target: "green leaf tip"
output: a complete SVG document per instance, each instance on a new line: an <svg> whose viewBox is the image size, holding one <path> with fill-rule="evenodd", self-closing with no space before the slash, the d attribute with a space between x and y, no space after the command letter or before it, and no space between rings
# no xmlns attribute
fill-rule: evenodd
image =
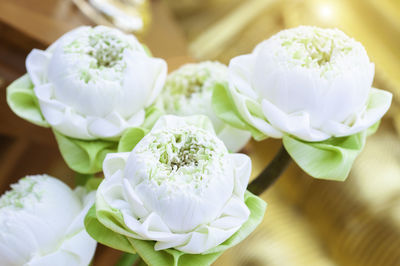
<svg viewBox="0 0 400 266"><path fill-rule="evenodd" d="M7 93L7 102L12 111L18 116L36 125L44 127L49 127L49 125L42 115L39 105L38 100L34 92L33 87L34 87L27 73L10 84L7 88L6 95Z"/></svg>

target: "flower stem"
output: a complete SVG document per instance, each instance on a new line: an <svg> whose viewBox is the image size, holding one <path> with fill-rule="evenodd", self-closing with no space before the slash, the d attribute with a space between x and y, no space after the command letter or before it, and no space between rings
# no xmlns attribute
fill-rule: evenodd
<svg viewBox="0 0 400 266"><path fill-rule="evenodd" d="M282 146L274 158L264 170L249 184L248 189L251 192L256 195L260 195L272 185L281 175L290 163L291 162L291 158L284 147Z"/></svg>

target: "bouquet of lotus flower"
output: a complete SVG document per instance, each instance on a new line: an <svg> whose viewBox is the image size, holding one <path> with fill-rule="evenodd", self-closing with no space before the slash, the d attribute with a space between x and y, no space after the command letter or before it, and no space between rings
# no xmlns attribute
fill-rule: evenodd
<svg viewBox="0 0 400 266"><path fill-rule="evenodd" d="M392 96L389 92L373 88L374 67L362 45L339 30L304 26L282 31L259 44L252 53L232 58L229 67L215 61L188 64L167 75L167 63L162 59L153 57L150 51L133 36L112 28L99 26L78 28L65 34L44 51L34 49L26 59L27 74L12 83L7 90L7 102L15 114L39 126L51 128L66 164L79 175L81 185L72 190L56 178L45 175L24 177L0 198L0 254L2 265L90 265L97 242L133 255L136 260L149 265L210 265L226 250L237 244L253 232L262 220L266 209L266 203L258 197L278 178L291 160L314 178L342 181L346 179L357 156L362 150L369 134L374 133L391 103ZM251 138L260 141L269 137L282 139L282 148L264 171L249 184L252 169L250 157L240 151Z"/></svg>

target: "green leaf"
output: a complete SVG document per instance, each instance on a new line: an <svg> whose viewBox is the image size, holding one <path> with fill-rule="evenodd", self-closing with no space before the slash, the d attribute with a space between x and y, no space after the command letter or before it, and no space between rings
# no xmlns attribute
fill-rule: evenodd
<svg viewBox="0 0 400 266"><path fill-rule="evenodd" d="M366 137L372 134L377 130L379 123L376 123L368 129L364 131L347 137L331 138L325 141L319 142L308 142L286 135L283 138L283 142L284 146L295 162L307 173L314 178L340 181L344 181L347 177L356 158L360 153L364 147L366 141Z"/></svg>
<svg viewBox="0 0 400 266"><path fill-rule="evenodd" d="M214 111L218 117L226 123L236 128L249 131L256 140L262 140L266 138L265 134L264 134L257 129L246 122L241 116L237 110L227 84L225 83L216 83L213 89L212 102L212 106ZM254 105L250 104L251 110L257 110Z"/></svg>
<svg viewBox="0 0 400 266"><path fill-rule="evenodd" d="M85 188L89 191L93 191L97 190L97 189L102 181L104 180L104 178L94 177L93 177L88 180L87 181L85 185Z"/></svg>
<svg viewBox="0 0 400 266"><path fill-rule="evenodd" d="M119 141L105 140L100 139L92 140L82 140L68 137L54 130L53 130L61 153L68 166L75 171L82 174L93 174L102 171L102 164L107 153L131 151L136 145L149 131L161 115L163 113L155 107L150 107L146 112L146 117L142 127L136 127L127 129L121 137Z"/></svg>
<svg viewBox="0 0 400 266"><path fill-rule="evenodd" d="M135 253L135 251L130 244L130 243L124 235L116 234L98 221L96 215L96 209L94 204L89 210L85 218L84 223L87 233L98 242L112 247L119 250L130 253Z"/></svg>
<svg viewBox="0 0 400 266"><path fill-rule="evenodd" d="M75 173L75 185L85 187L87 191L93 191L97 190L97 189L100 184L104 179L105 178L97 177L93 174L87 174Z"/></svg>
<svg viewBox="0 0 400 266"><path fill-rule="evenodd" d="M32 83L27 73L10 84L7 88L7 102L12 111L17 115L22 118L30 122L39 126L45 127L49 127L49 125L42 115L38 102L37 98L33 90L34 85Z"/></svg>
<svg viewBox="0 0 400 266"><path fill-rule="evenodd" d="M150 131L145 128L138 127L136 128L131 128L125 131L126 132L122 135L118 145L118 152L129 152L133 150L133 149L142 138Z"/></svg>
<svg viewBox="0 0 400 266"><path fill-rule="evenodd" d="M141 258L136 254L124 253L118 261L116 265L117 266L133 266L135 262L139 259Z"/></svg>
<svg viewBox="0 0 400 266"><path fill-rule="evenodd" d="M136 127L127 129L120 138L118 146L118 152L128 152L132 151L139 141L149 132L160 117L162 116L163 112L154 106L147 108L145 120L141 127Z"/></svg>
<svg viewBox="0 0 400 266"><path fill-rule="evenodd" d="M375 123L375 124L368 128L366 133L367 137L372 135L376 133L375 132L378 130L380 123L380 119L379 121Z"/></svg>
<svg viewBox="0 0 400 266"><path fill-rule="evenodd" d="M163 111L162 111L154 105L146 109L146 112L145 119L142 125L140 126L143 128L147 128L145 129L151 130L154 125L157 121L164 113Z"/></svg>
<svg viewBox="0 0 400 266"><path fill-rule="evenodd" d="M73 170L79 173L86 174L91 174L96 173L102 171L102 164L107 153L117 152L118 142L114 141L98 140L81 140L68 137L54 130L53 131L55 136L62 156L69 167Z"/></svg>
<svg viewBox="0 0 400 266"><path fill-rule="evenodd" d="M87 174L75 173L75 185L78 186L85 186L87 183L91 178L94 178L94 175L92 174Z"/></svg>
<svg viewBox="0 0 400 266"><path fill-rule="evenodd" d="M111 208L104 200L98 201L101 205L96 212L97 217L93 217L93 207L87 217L85 222L86 228L92 237L102 243L113 248L125 251L130 249L135 250L140 257L149 265L198 266L205 265L209 265L213 262L227 249L237 244L253 232L260 222L261 222L265 212L266 204L263 200L247 191L245 194L245 202L251 212L249 218L235 234L223 243L216 247L202 254L187 254L177 250L171 249L156 251L154 249L155 242L137 239L127 236L130 232L123 222L123 218L119 211ZM107 235L90 228L92 225L99 226L98 224L104 224L103 226L108 228ZM96 223L88 224L86 222L89 219L97 219ZM117 236L125 238L123 241L116 243ZM131 246L127 246L126 238Z"/></svg>

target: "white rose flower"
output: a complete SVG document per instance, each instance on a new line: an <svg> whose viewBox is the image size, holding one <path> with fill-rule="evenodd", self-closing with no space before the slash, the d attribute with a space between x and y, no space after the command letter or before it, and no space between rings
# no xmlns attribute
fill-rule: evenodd
<svg viewBox="0 0 400 266"><path fill-rule="evenodd" d="M95 253L96 243L85 231L83 221L85 215L94 200L94 193L87 194L81 190L73 191L61 181L46 175L38 175L25 177L17 183L12 185L12 189L0 197L0 251L1 265L6 266L24 265L35 266L68 266L72 265L87 266Z"/></svg>
<svg viewBox="0 0 400 266"><path fill-rule="evenodd" d="M40 108L47 122L55 129L67 136L82 139L111 138L119 137L126 128L142 125L145 117L145 108L153 103L164 85L167 69L165 60L150 57L142 46L134 36L125 34L118 30L102 26L92 27L80 27L66 34L54 43L45 51L34 49L28 56L26 62L27 71L34 85L34 91L39 101Z"/></svg>
<svg viewBox="0 0 400 266"><path fill-rule="evenodd" d="M244 120L264 134L271 137L280 138L285 134L289 134L303 140L310 141L323 141L333 136L338 137L351 135L364 130L371 126L379 120L389 108L392 95L388 92L371 87L374 75L374 64L370 62L364 47L358 42L336 29L324 29L308 26L302 26L297 28L285 30L260 43L251 54L239 56L231 60L229 67L230 90L237 109Z"/></svg>
<svg viewBox="0 0 400 266"><path fill-rule="evenodd" d="M215 62L203 62L195 64L187 64L168 75L165 85L160 98L159 103L164 109L166 113L183 116L194 115L207 115L211 120L218 137L222 140L229 150L235 152L240 150L250 139L251 135L248 131L236 129L220 120L214 112L212 106L212 96L214 87L216 83L226 82L228 75L227 67L221 63Z"/></svg>
<svg viewBox="0 0 400 266"><path fill-rule="evenodd" d="M103 165L105 179L99 187L96 196L96 210L103 212L103 206L120 211L125 225L118 232L132 238L156 241L155 250L174 248L185 253L198 254L217 246L233 235L249 217L250 212L243 200L251 170L251 162L248 156L241 154L229 154L222 141L216 137L211 123L207 117L199 116L183 117L163 116L158 121L150 133L143 138L131 152L108 154ZM99 220L106 226L110 221Z"/></svg>

